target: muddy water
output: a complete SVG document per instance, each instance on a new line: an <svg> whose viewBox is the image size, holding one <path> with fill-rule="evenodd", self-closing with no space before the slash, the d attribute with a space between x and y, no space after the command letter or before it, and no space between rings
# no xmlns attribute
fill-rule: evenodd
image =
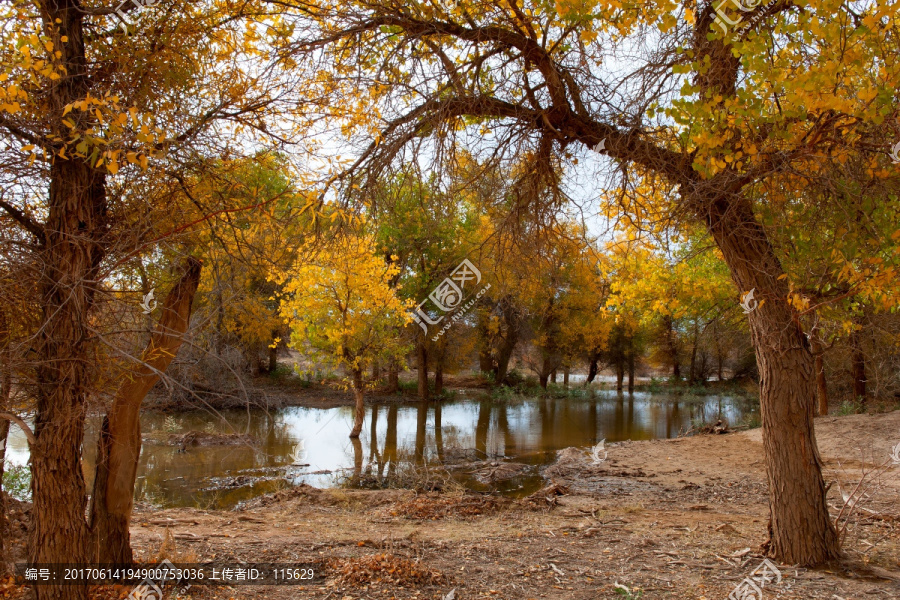
<svg viewBox="0 0 900 600"><path fill-rule="evenodd" d="M302 482L320 487L353 484L355 475L368 485L428 464L443 463L457 466L450 472L466 487L515 495L529 494L544 483L538 469L554 460L556 450L571 446L589 447L606 438L607 442L675 437L698 421L709 422L721 418L734 425L753 409L746 399L720 396L685 399L651 393L620 394L600 390L592 397L553 399L534 398L505 403L464 397L453 401L369 406L359 444L347 438L353 420L351 407L323 409L293 407L267 413L261 410L223 412L219 415L197 412L168 415L149 413L142 416L143 447L134 499L163 506L189 506L224 508L261 494ZM190 431L249 434L256 442L249 444L180 447L169 442L171 436ZM20 463L27 461L26 441L13 433L9 442L8 459ZM83 463L89 486L93 472L95 441L86 441ZM95 439L98 419L89 422L88 440ZM481 474L470 464L474 461L482 467ZM508 462L516 467L503 474ZM485 468L492 474L482 477Z"/></svg>

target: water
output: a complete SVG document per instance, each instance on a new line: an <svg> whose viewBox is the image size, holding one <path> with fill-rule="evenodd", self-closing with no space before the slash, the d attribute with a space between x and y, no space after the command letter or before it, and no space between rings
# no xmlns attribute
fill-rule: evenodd
<svg viewBox="0 0 900 600"><path fill-rule="evenodd" d="M607 442L669 438L691 428L692 421L710 422L720 418L734 425L753 409L747 399L725 396L692 397L687 401L674 396L638 392L624 395L609 391L597 391L593 397L554 399L530 398L509 403L470 398L441 402L377 405L367 406L366 420L358 444L348 438L353 418L352 407L316 408L292 407L266 413L262 409L223 411L220 417L203 411L168 415L149 413L142 415L143 446L134 499L163 506L190 506L225 508L258 495L303 482L319 487L331 487L355 473L386 476L411 464L453 463L462 458L524 464L515 477L484 483L471 474L471 468L454 471L456 479L472 489L490 489L513 495L528 494L544 485L538 469L554 461L557 450L570 446L589 447L606 438ZM254 444L188 447L184 450L167 443L169 435L193 430L220 433L247 433L258 441ZM89 420L83 465L90 490L93 474L98 417ZM14 463L25 464L29 452L22 433L12 427L6 457Z"/></svg>

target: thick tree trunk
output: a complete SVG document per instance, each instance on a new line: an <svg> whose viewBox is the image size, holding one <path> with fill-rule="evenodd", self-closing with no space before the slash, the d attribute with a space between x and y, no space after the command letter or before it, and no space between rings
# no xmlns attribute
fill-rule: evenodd
<svg viewBox="0 0 900 600"><path fill-rule="evenodd" d="M547 389L548 381L548 374L542 371L539 375L539 381L541 388L546 389Z"/></svg>
<svg viewBox="0 0 900 600"><path fill-rule="evenodd" d="M420 400L427 400L429 396L428 381L427 358L427 351L423 337L417 345L417 359L418 381L418 396Z"/></svg>
<svg viewBox="0 0 900 600"><path fill-rule="evenodd" d="M557 383L557 371L558 370L554 369L550 372L550 382L551 382L555 384Z"/></svg>
<svg viewBox="0 0 900 600"><path fill-rule="evenodd" d="M769 539L766 545L770 555L786 564L817 565L837 558L840 553L837 535L829 515L820 459L814 434L815 386L814 360L794 309L786 301L789 289L782 277L783 270L769 242L765 230L756 222L749 200L736 196L709 203L707 216L710 230L740 291L755 290L760 305L748 315L761 379L761 412L770 508Z"/></svg>
<svg viewBox="0 0 900 600"><path fill-rule="evenodd" d="M569 385L570 374L570 370L567 366L564 370L563 379L563 384L566 389L568 389Z"/></svg>
<svg viewBox="0 0 900 600"><path fill-rule="evenodd" d="M30 533L29 562L38 563L88 562L88 529L85 517L86 491L81 465L86 397L93 384L95 359L89 340L95 339L89 329L100 264L104 254L101 239L107 234L105 176L95 171L85 162L57 159L52 163L48 217L45 225L46 241L41 256L41 323L36 343L38 356L35 428L36 443L31 448L33 517ZM87 598L87 586L52 584L35 588L39 599L72 600ZM72 16L61 12L67 20Z"/></svg>
<svg viewBox="0 0 900 600"><path fill-rule="evenodd" d="M193 299L199 284L202 264L191 257L186 262L180 279L167 296L163 304L160 320L142 357L141 362L130 370L118 390L109 413L103 421L99 439L90 517L90 531L92 543L92 559L102 563L129 564L133 561L129 530L136 474L141 448L140 423L140 407L146 395L159 379L159 374L164 373L180 348L189 324Z"/></svg>
<svg viewBox="0 0 900 600"><path fill-rule="evenodd" d="M86 495L81 463L86 397L93 384L95 359L92 347L91 314L108 236L105 166L95 171L86 159L54 157L49 169L49 193L38 267L41 276L38 286L41 307L40 324L34 347L37 353L35 439L31 447L33 518L30 526L28 563L86 562L88 558L88 529L85 517ZM65 77L46 89L45 100L51 135L63 140L72 133L63 120L64 107L87 96L91 83L88 78L83 25L84 13L75 1L40 2L39 6L44 32L57 50L55 64L65 70ZM50 584L34 587L38 600L85 600L88 586ZM84 116L79 127L89 126L89 116Z"/></svg>
<svg viewBox="0 0 900 600"><path fill-rule="evenodd" d="M349 438L359 438L363 424L365 412L363 390L363 374L361 369L355 369L352 374L353 376L353 390L355 402L355 420Z"/></svg>

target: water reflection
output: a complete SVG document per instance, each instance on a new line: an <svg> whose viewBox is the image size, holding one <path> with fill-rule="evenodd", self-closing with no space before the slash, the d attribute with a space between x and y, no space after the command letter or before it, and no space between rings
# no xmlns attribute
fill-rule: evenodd
<svg viewBox="0 0 900 600"><path fill-rule="evenodd" d="M321 409L294 407L273 412L236 410L221 413L227 422L205 412L172 415L148 414L142 415L143 446L135 493L136 500L167 506L229 507L240 501L290 484L303 482L322 487L334 485L337 474L358 479L365 473L390 478L405 460L418 464L455 461L462 457L477 459L508 458L534 467L523 476L497 488L501 491L525 493L542 484L536 468L554 461L556 450L570 446L588 447L605 438L608 442L668 438L690 428L692 421L709 422L721 418L734 425L751 409L747 400L718 396L687 400L645 393L624 394L600 390L592 397L559 399L532 399L508 404L481 399L461 399L453 402L370 405L361 439L351 440L348 436L352 422L352 407ZM168 444L169 435L193 430L214 433L247 433L259 442L253 445L188 447L184 449ZM89 420L84 460L85 473L90 488L95 456L95 435L100 419ZM8 454L11 461L23 464L27 459L27 445L19 432L11 433Z"/></svg>

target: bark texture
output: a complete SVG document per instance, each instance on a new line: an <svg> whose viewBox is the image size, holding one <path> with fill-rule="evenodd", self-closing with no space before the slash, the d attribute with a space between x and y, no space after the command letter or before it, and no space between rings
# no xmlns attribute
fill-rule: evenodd
<svg viewBox="0 0 900 600"><path fill-rule="evenodd" d="M189 325L193 299L199 284L201 268L200 262L192 258L186 261L181 278L164 300L160 319L140 362L132 368L117 391L111 409L103 421L99 438L96 469L91 506L90 528L93 560L105 563L128 564L133 561L129 530L136 474L141 448L140 423L140 407L146 395L159 379L159 374L165 372L183 342L183 336Z"/></svg>
<svg viewBox="0 0 900 600"><path fill-rule="evenodd" d="M39 363L37 371L35 442L31 447L33 516L29 534L29 563L85 562L88 557L88 530L85 515L86 496L81 462L86 396L93 383L92 333L89 327L101 262L104 257L108 233L105 173L94 169L85 159L56 157L49 168L49 194L39 259L40 326L35 348ZM88 78L83 25L84 13L76 0L50 0L37 3L45 33L58 51L57 65L65 69L66 76L45 92L50 133L63 140L71 131L62 121L64 107L87 96L91 84ZM88 592L86 585L35 585L36 596L41 600L85 600Z"/></svg>
<svg viewBox="0 0 900 600"><path fill-rule="evenodd" d="M840 556L838 538L827 509L825 488L813 426L816 394L814 360L796 313L786 301L788 294L787 283L781 277L783 271L764 230L755 219L749 201L740 196L711 202L708 218L709 227L739 289L745 292L755 288L759 306L748 315L761 379L761 412L770 508L768 552L784 563L806 565L822 564Z"/></svg>
<svg viewBox="0 0 900 600"><path fill-rule="evenodd" d="M355 369L353 372L353 390L355 402L355 417L354 424L349 437L355 439L360 436L363 424L365 411L363 390L364 388L363 377L363 373L361 369Z"/></svg>
<svg viewBox="0 0 900 600"><path fill-rule="evenodd" d="M428 361L427 350L424 338L421 338L416 347L417 357L418 385L417 392L420 400L428 400L429 395L428 382L428 369L427 365Z"/></svg>

